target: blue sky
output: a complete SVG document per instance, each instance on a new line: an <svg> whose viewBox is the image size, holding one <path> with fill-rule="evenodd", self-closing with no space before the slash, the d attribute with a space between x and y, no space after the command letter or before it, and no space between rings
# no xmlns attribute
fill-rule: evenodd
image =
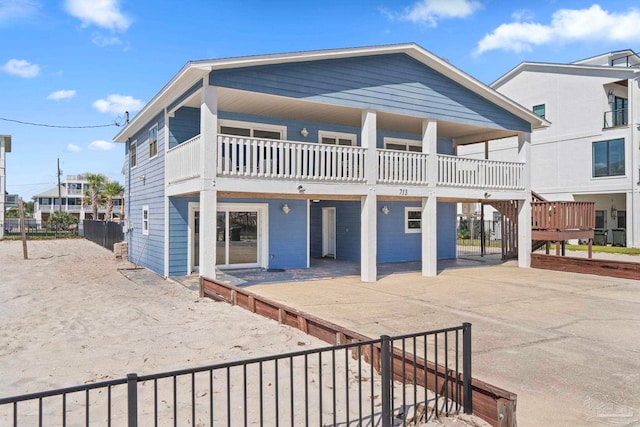
<svg viewBox="0 0 640 427"><path fill-rule="evenodd" d="M134 114L189 60L295 51L410 42L415 42L483 82L489 84L522 61L570 62L604 52L629 48L637 50L640 39L640 9L635 1L610 0L606 2L540 0L536 2L489 0L325 0L319 2L271 0L263 1L169 0L165 1L127 0L0 0L0 134L12 134L13 148L7 159L7 192L20 194L25 200L56 185L56 159L60 158L62 174L101 173L122 183L123 146L111 141L119 129L112 123L121 122L125 109ZM111 125L97 128L55 128L21 124L7 120L62 126Z"/></svg>

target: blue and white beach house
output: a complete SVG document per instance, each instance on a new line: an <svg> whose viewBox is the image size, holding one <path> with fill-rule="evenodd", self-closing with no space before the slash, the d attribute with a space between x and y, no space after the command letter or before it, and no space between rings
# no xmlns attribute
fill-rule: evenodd
<svg viewBox="0 0 640 427"><path fill-rule="evenodd" d="M312 259L321 257L360 263L362 281L376 282L377 263L421 261L423 276L436 275L438 259L456 258L456 203L486 200L519 200L518 254L520 267L529 267L531 240L529 145L532 129L545 126L549 123L414 43L394 45L266 55L188 62L114 139L126 147L125 173L127 232L130 258L164 276L183 275L198 271L200 275L215 279L217 269L240 267L287 269L309 267ZM517 145L517 157L510 162L456 157L456 146L508 139Z"/></svg>

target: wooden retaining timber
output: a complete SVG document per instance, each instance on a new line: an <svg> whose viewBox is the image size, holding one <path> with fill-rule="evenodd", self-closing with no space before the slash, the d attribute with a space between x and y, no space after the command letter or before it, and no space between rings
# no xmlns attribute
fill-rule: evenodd
<svg viewBox="0 0 640 427"><path fill-rule="evenodd" d="M602 260L555 256L539 254L536 253L531 255L531 267L535 268L560 271L571 272L630 279L640 280L640 263L627 262L608 260Z"/></svg>
<svg viewBox="0 0 640 427"><path fill-rule="evenodd" d="M371 338L333 323L232 285L200 277L200 295L241 307L267 318L278 321L283 324L293 327L333 345L369 341ZM437 366L432 362L410 355L403 355L401 350L394 348L393 352L394 358L393 364L394 380L403 381L403 367L406 381L413 382L414 368L416 373L415 383L425 387L425 370L427 388L441 395L445 395L462 405L462 374L455 375L451 369L447 372L443 366ZM516 427L516 411L517 395L472 377L472 401L473 413L495 427ZM381 367L379 346L374 346L373 353L368 347L363 350L363 358L379 372Z"/></svg>

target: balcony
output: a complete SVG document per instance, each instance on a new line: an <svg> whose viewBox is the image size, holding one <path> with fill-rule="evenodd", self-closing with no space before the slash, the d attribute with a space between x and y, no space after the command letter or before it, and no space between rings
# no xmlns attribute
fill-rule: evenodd
<svg viewBox="0 0 640 427"><path fill-rule="evenodd" d="M367 148L242 137L221 134L216 137L218 157L215 161L217 177L245 179L286 180L316 182L367 183ZM470 189L490 189L520 191L525 189L525 167L524 163L474 159L437 154L438 172L436 186ZM380 149L375 151L377 172L375 176L377 184L428 186L429 155L425 153ZM200 176L202 164L201 156L202 140L199 135L167 151L167 184L177 184Z"/></svg>
<svg viewBox="0 0 640 427"><path fill-rule="evenodd" d="M619 109L615 109L604 113L604 124L603 128L605 129L622 126L628 126L628 108L621 108Z"/></svg>

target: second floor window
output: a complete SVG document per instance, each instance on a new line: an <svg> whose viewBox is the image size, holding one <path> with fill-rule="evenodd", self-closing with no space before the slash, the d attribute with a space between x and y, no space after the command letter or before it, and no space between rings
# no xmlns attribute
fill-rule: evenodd
<svg viewBox="0 0 640 427"><path fill-rule="evenodd" d="M136 166L137 164L137 141L134 141L130 143L130 167L132 168Z"/></svg>
<svg viewBox="0 0 640 427"><path fill-rule="evenodd" d="M149 134L149 158L152 158L156 156L158 152L158 146L157 148L158 138L158 126L156 125L150 129Z"/></svg>
<svg viewBox="0 0 640 427"><path fill-rule="evenodd" d="M355 146L357 139L357 135L348 133L342 133L325 131L319 130L319 142L323 144L337 145L348 146Z"/></svg>
<svg viewBox="0 0 640 427"><path fill-rule="evenodd" d="M593 177L621 176L625 174L625 155L624 138L612 140L593 142Z"/></svg>
<svg viewBox="0 0 640 427"><path fill-rule="evenodd" d="M533 113L540 117L544 119L546 114L546 109L545 104L541 104L533 107Z"/></svg>

